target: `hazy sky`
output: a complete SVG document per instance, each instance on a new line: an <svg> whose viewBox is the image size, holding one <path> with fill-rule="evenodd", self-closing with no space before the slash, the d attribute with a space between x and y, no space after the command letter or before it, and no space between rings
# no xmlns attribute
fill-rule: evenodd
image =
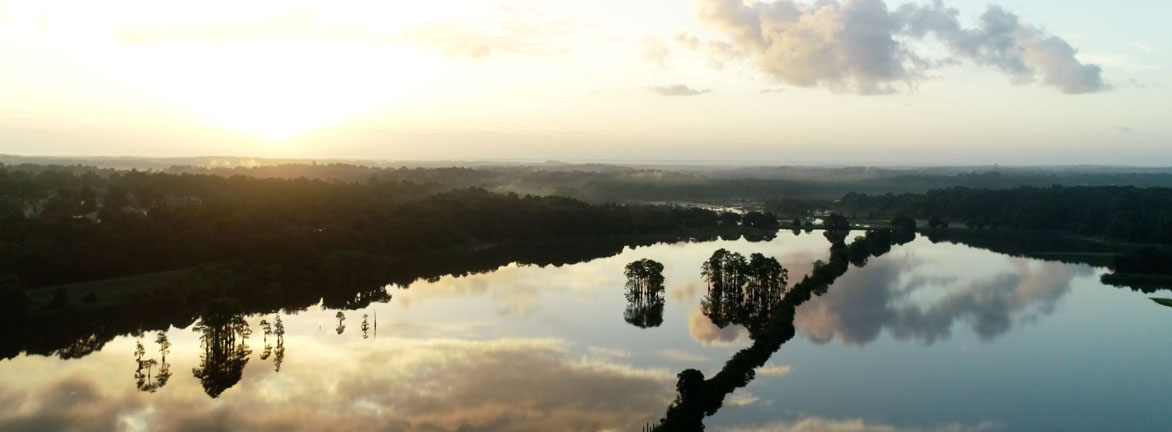
<svg viewBox="0 0 1172 432"><path fill-rule="evenodd" d="M447 0L315 1L0 0L0 153L55 155L237 155L385 159L604 160L784 163L917 164L1172 164L1172 8L1162 1L1007 0L994 4L965 0L902 2L873 0L744 2L740 0L538 1Z"/></svg>

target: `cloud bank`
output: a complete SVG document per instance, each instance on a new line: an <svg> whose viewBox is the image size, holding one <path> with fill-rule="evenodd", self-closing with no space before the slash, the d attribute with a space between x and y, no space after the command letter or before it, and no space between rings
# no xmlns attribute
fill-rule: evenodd
<svg viewBox="0 0 1172 432"><path fill-rule="evenodd" d="M973 28L964 27L957 18L958 11L938 1L919 4L905 4L891 11L882 0L829 0L808 4L790 0L747 3L743 0L697 0L696 11L701 22L727 36L732 52L740 53L740 59L755 63L762 73L783 82L800 87L825 87L838 91L865 94L883 94L911 88L939 67L965 61L996 69L1008 75L1016 85L1039 81L1069 94L1093 93L1107 89L1098 65L1081 63L1075 56L1077 52L1070 44L996 6L989 6ZM949 53L945 58L933 58L916 52L911 43L931 38L940 42Z"/></svg>

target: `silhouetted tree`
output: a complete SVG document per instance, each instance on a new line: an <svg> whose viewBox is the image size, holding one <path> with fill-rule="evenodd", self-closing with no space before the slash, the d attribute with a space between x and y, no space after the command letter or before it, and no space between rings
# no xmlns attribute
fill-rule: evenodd
<svg viewBox="0 0 1172 432"><path fill-rule="evenodd" d="M773 312L774 308L780 302L788 283L788 270L784 269L776 259L759 253L752 253L750 257L747 270L748 274L746 286L746 294L742 306L745 311L738 314L738 318L751 332L755 332Z"/></svg>
<svg viewBox="0 0 1172 432"><path fill-rule="evenodd" d="M282 321L279 315L274 319L273 332L276 337L276 347L274 353L274 361L275 371L279 372L285 357L285 352L284 339L285 329Z"/></svg>
<svg viewBox="0 0 1172 432"><path fill-rule="evenodd" d="M171 375L170 366L166 358L171 345L164 332L159 331L156 336L156 342L159 346L161 357L161 362L152 358L144 359L146 352L141 337L136 343L136 348L134 354L137 368L134 374L137 390L152 393L165 386ZM156 366L160 367L156 375L153 370Z"/></svg>
<svg viewBox="0 0 1172 432"><path fill-rule="evenodd" d="M950 222L938 216L932 216L928 223L929 228L934 229L939 229L948 228Z"/></svg>
<svg viewBox="0 0 1172 432"><path fill-rule="evenodd" d="M268 341L268 336L272 334L272 326L267 319L263 319L258 323L262 330L262 341L264 348L259 357L262 361L268 359L272 353L272 345Z"/></svg>
<svg viewBox="0 0 1172 432"><path fill-rule="evenodd" d="M910 217L901 215L892 219L890 224L895 236L894 240L896 244L905 244L915 239L916 225L916 220Z"/></svg>
<svg viewBox="0 0 1172 432"><path fill-rule="evenodd" d="M780 224L777 218L774 214L752 211L745 213L742 217L742 225L758 228L771 229L779 228Z"/></svg>
<svg viewBox="0 0 1172 432"><path fill-rule="evenodd" d="M625 265L624 273L627 277L626 288L626 297L628 304L624 314L624 319L629 323L641 328L655 327L660 325L663 321L664 295L664 279L662 272L664 267L662 263L648 259L641 259Z"/></svg>
<svg viewBox="0 0 1172 432"><path fill-rule="evenodd" d="M890 242L883 246L882 241L889 241L893 238L889 233L875 232L877 239L858 238L851 245L831 244L831 258L829 262L816 261L812 272L796 285L787 291L772 313L754 334L752 345L735 353L715 375L707 380L702 372L692 369L683 370L677 377L677 396L668 408L666 414L654 429L658 431L696 431L704 429L703 418L715 414L722 405L725 397L739 388L746 386L754 378L756 369L764 365L773 353L796 334L794 326L794 315L796 308L812 297L826 292L831 284L849 269L847 250L857 244L869 255L877 256L890 247ZM728 253L719 249L705 265L703 272L711 287L715 281L715 266L708 263L723 261ZM879 245L878 251L871 251L867 245ZM773 266L762 264L763 269ZM764 259L758 259L758 263L765 263Z"/></svg>
<svg viewBox="0 0 1172 432"><path fill-rule="evenodd" d="M767 257L759 253L751 254L749 261L742 254L730 252L722 248L715 251L711 257L702 264L701 274L708 286L708 292L701 304L702 312L716 325L722 328L730 324L740 324L749 329L751 333L758 330L780 300L788 283L788 271L784 269L776 259Z"/></svg>
<svg viewBox="0 0 1172 432"><path fill-rule="evenodd" d="M164 331L159 331L156 335L156 344L158 345L161 358L159 371L155 378L154 391L166 385L172 375L170 371L170 365L167 360L167 356L170 352L171 345L172 345Z"/></svg>
<svg viewBox="0 0 1172 432"><path fill-rule="evenodd" d="M247 337L252 333L243 316L244 309L237 299L221 298L213 301L204 306L199 319L193 329L200 333L202 352L199 366L193 369L193 375L200 380L206 393L214 399L240 380L251 351L247 345Z"/></svg>
<svg viewBox="0 0 1172 432"><path fill-rule="evenodd" d="M736 226L740 224L742 218L741 215L733 212L726 211L719 214L719 221L721 225L728 226Z"/></svg>
<svg viewBox="0 0 1172 432"><path fill-rule="evenodd" d="M825 229L824 236L833 244L844 244L845 239L850 230L850 225L846 218L839 214L830 214L825 220L823 225Z"/></svg>

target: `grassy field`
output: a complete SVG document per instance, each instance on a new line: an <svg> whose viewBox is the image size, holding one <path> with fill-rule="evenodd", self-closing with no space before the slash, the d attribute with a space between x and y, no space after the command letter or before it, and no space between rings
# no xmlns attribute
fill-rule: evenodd
<svg viewBox="0 0 1172 432"><path fill-rule="evenodd" d="M196 268L189 268L127 277L56 286L30 290L27 292L30 300L30 309L35 311L49 309L55 292L60 290L65 293L68 307L74 310L83 309L99 309L126 303L139 296L149 295L172 281L191 276Z"/></svg>

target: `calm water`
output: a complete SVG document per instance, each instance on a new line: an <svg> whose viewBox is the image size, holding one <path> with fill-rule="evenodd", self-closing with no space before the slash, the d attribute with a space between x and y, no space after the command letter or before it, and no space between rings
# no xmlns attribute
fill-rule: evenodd
<svg viewBox="0 0 1172 432"><path fill-rule="evenodd" d="M734 352L751 344L747 331L736 325L718 329L700 310L707 287L700 278L701 263L719 248L775 256L789 271L791 285L828 254L828 242L819 235L782 233L771 242L721 241L628 248L619 255L561 267L507 266L486 274L444 278L392 290L392 300L359 310L309 309L246 317L250 334L235 364L243 372L213 399L195 374L216 368L201 364L201 333L192 327L165 331L171 345L164 361L155 332L116 338L94 354L71 360L33 355L0 361L0 430L635 430L660 418L675 396L676 373L691 367L711 377ZM1172 311L1130 291L1099 284L1097 268L1022 258L920 238L843 275L826 294L801 305L794 320L799 335L781 347L748 386L726 398L722 409L704 422L712 430L1162 430L1172 398L1172 336ZM642 329L626 322L623 265L645 257L664 263L666 302L661 326ZM263 330L262 319L271 326L278 316L284 327L283 337ZM165 365L172 376L160 385L157 372ZM139 361L151 361L149 378Z"/></svg>

